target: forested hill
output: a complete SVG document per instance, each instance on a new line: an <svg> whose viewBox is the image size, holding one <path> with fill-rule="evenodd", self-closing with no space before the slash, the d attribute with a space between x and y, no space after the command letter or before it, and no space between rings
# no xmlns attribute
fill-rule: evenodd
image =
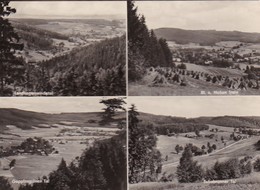
<svg viewBox="0 0 260 190"><path fill-rule="evenodd" d="M11 23L17 32L19 36L25 44L28 49L33 49L50 50L54 48L53 43L53 39L67 40L70 38L69 37L59 33L53 32L35 27L27 24L14 21L11 22Z"/></svg>
<svg viewBox="0 0 260 190"><path fill-rule="evenodd" d="M73 67L75 71L81 74L85 71L91 69L98 69L100 68L107 69L121 65L125 65L126 60L125 59L125 46L126 48L125 40L125 36L121 36L123 37L118 37L110 39L95 43L85 47L76 48L69 53L65 55L53 58L48 60L41 63L45 65L54 72L64 71L68 70Z"/></svg>
<svg viewBox="0 0 260 190"><path fill-rule="evenodd" d="M198 43L202 45L213 45L218 42L223 41L238 41L246 43L260 43L260 33L250 33L235 31L227 31L205 30L187 30L175 28L159 28L154 30L155 34L159 37L165 38L168 41L174 41L179 44Z"/></svg>
<svg viewBox="0 0 260 190"><path fill-rule="evenodd" d="M160 115L156 115L144 113L140 113L139 118L144 123L151 123L155 126L159 126L158 127L162 126L175 125L179 126L186 125L191 125L202 126L208 124L223 126L228 127L243 127L256 128L260 128L260 117L243 116L228 116L208 117L188 118L182 117L164 116Z"/></svg>
<svg viewBox="0 0 260 190"><path fill-rule="evenodd" d="M29 91L48 92L54 92L54 95L73 96L79 95L94 96L125 95L126 93L125 67L126 63L126 52L125 36L113 38L104 40L91 45L74 49L68 53L60 56L57 56L51 59L37 63L37 67L29 73L29 81L27 81L27 86Z"/></svg>

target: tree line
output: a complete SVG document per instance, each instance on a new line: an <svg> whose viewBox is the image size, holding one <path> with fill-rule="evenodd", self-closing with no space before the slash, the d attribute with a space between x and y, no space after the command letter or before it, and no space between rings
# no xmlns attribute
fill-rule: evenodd
<svg viewBox="0 0 260 190"><path fill-rule="evenodd" d="M149 30L146 24L144 15L140 16L137 12L137 8L135 6L133 1L127 1L128 17L128 48L129 80L132 81L136 81L142 78L142 77L145 72L145 68L153 66L153 67L160 66L170 67L174 66L172 59L172 54L165 39L162 38L158 39L155 34L153 30Z"/></svg>

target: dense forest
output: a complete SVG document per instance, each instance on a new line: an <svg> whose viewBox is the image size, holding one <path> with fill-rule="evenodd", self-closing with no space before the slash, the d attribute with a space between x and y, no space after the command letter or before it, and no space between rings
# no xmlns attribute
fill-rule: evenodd
<svg viewBox="0 0 260 190"><path fill-rule="evenodd" d="M28 64L23 61L24 69L24 73L19 81L16 85L16 90L23 92L49 92L54 94L52 95L63 96L75 96L79 95L94 96L99 96L126 95L125 65L126 61L125 52L125 36L110 39L104 40L88 46L74 49L70 52L66 54L52 58L52 59L32 64Z"/></svg>
<svg viewBox="0 0 260 190"><path fill-rule="evenodd" d="M172 54L165 39L162 38L158 39L155 34L153 30L149 30L146 25L145 17L142 15L141 17L137 12L137 8L132 1L127 1L128 15L128 54L129 60L128 58L129 70L129 81L135 81L140 80L145 72L145 68L150 67L162 66L163 67L174 67L172 60Z"/></svg>
<svg viewBox="0 0 260 190"><path fill-rule="evenodd" d="M107 95L126 95L125 65L125 36L119 37L105 40L101 42L84 47L75 49L69 53L61 56L55 57L49 60L40 62L32 69L28 69L26 75L26 87L28 91L45 92L54 92L54 95L65 95L63 96L80 95L98 96Z"/></svg>

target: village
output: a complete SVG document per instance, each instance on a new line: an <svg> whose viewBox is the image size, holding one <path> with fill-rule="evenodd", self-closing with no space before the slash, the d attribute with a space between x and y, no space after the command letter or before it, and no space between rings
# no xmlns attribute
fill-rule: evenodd
<svg viewBox="0 0 260 190"><path fill-rule="evenodd" d="M28 154L45 155L47 156L52 153L58 153L55 149L50 143L49 141L44 139L40 137L35 137L33 138L28 138L24 141L18 146L13 146L4 148L2 145L0 148L0 158L5 157L19 155Z"/></svg>
<svg viewBox="0 0 260 190"><path fill-rule="evenodd" d="M246 70L246 66L252 67L259 68L260 58L260 52L257 48L257 46L249 43L233 42L220 42L213 46L187 45L178 45L172 46L173 60L175 62L190 63L198 65L208 66L212 66L224 68L229 68L242 70ZM168 43L171 44L173 43Z"/></svg>

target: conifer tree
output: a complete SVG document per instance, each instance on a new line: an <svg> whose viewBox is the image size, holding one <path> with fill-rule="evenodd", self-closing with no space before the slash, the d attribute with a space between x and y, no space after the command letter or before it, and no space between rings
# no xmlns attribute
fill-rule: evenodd
<svg viewBox="0 0 260 190"><path fill-rule="evenodd" d="M9 6L9 1L8 1L2 0L4 1L0 1L0 94L1 96L6 95L5 89L8 84L13 84L18 81L20 81L23 76L25 69L24 71L24 66L22 61L21 60L16 58L15 53L17 50L21 50L23 49L23 45L19 43L19 37L16 32L15 32L13 27L9 21L6 17L13 13L16 13L16 9L13 8Z"/></svg>
<svg viewBox="0 0 260 190"><path fill-rule="evenodd" d="M129 132L128 148L129 156L129 183L135 183L146 180L146 174L149 170L151 176L157 175L156 174L157 169L161 167L161 156L160 152L156 148L156 143L157 139L154 131L151 125L146 126L142 126L139 122L138 115L140 114L136 110L135 106L133 104L128 112Z"/></svg>
<svg viewBox="0 0 260 190"><path fill-rule="evenodd" d="M180 159L180 163L177 168L177 173L178 181L181 183L189 183L194 182L201 181L203 177L203 171L200 165L198 165L197 161L193 161L192 156L192 152L190 146L186 146L183 153L181 158Z"/></svg>

